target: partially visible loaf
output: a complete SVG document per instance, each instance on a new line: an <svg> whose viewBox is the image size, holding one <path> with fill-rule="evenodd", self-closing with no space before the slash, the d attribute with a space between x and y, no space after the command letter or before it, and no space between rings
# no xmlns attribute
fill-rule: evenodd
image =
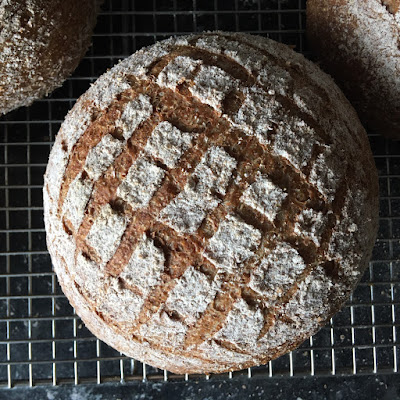
<svg viewBox="0 0 400 400"><path fill-rule="evenodd" d="M95 23L101 0L5 0L0 2L0 114L4 114L16 108L29 105L35 100L45 96L61 85L64 81L75 69L89 47L92 33Z"/></svg>
<svg viewBox="0 0 400 400"><path fill-rule="evenodd" d="M324 70L332 75L356 109L365 127L392 139L400 140L400 0L307 0L307 34L311 47Z"/></svg>
<svg viewBox="0 0 400 400"><path fill-rule="evenodd" d="M333 81L313 64L286 46L264 38L242 34L215 32L169 39L137 52L102 76L77 102L64 121L52 150L45 176L44 205L48 247L63 291L87 326L98 337L121 352L157 367L180 373L205 373L229 371L264 363L294 348L320 328L343 304L362 275L370 256L377 229L378 201L377 175L366 135L353 109Z"/></svg>

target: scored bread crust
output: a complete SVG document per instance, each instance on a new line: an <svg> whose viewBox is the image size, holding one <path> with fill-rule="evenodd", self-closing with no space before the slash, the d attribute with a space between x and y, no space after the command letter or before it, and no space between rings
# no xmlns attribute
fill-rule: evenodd
<svg viewBox="0 0 400 400"><path fill-rule="evenodd" d="M377 174L365 132L351 106L332 80L313 64L286 46L264 38L236 33L211 32L165 40L134 54L100 77L77 102L64 121L52 150L45 176L44 209L48 248L63 291L89 329L98 337L121 352L154 366L178 373L207 373L235 370L264 363L294 348L320 328L343 304L360 278L370 257L377 230L378 200Z"/></svg>
<svg viewBox="0 0 400 400"><path fill-rule="evenodd" d="M6 0L0 2L0 114L4 114L16 108L29 105L35 100L45 96L61 85L64 81L75 69L89 47L92 33L100 6L102 1L98 0L81 1L77 0Z"/></svg>
<svg viewBox="0 0 400 400"><path fill-rule="evenodd" d="M400 0L366 0L362 1L342 0L308 0L307 5L307 33L310 44L323 69L333 76L359 114L361 120L366 126L390 138L400 139L400 19Z"/></svg>

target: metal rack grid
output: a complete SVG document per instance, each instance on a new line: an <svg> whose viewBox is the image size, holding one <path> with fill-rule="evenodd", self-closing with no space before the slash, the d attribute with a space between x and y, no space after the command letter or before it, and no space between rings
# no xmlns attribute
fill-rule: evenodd
<svg viewBox="0 0 400 400"><path fill-rule="evenodd" d="M211 379L207 376L179 376L147 366L123 356L93 337L76 315L59 288L46 248L42 211L42 179L51 145L65 115L79 95L83 93L95 79L118 61L144 46L174 34L216 29L257 33L294 46L296 50L308 54L304 35L305 21L305 0L151 0L147 1L109 0L104 4L93 38L93 45L73 76L49 98L38 101L30 107L17 110L0 119L0 386L29 385L94 382L100 383L108 381ZM296 350L264 366L224 375L233 379L238 375L246 374L250 377L257 374L272 378L280 376L304 376L397 373L399 350L397 344L400 316L400 144L388 141L377 135L369 135L380 177L380 231L370 266L348 304L326 327Z"/></svg>

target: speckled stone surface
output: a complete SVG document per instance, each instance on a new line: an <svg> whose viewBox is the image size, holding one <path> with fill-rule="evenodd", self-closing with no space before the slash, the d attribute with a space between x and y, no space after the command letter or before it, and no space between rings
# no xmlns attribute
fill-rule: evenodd
<svg viewBox="0 0 400 400"><path fill-rule="evenodd" d="M272 379L259 377L230 380L223 380L217 379L209 381L154 383L148 382L133 383L121 385L117 384L90 385L49 387L37 387L29 390L22 388L0 390L0 400L24 400L29 396L29 400L140 400L173 400L177 399L198 400L272 399L277 400L344 400L348 399L361 400L393 400L400 399L400 381L398 375L367 375L351 377L317 377L295 378L290 380L277 378Z"/></svg>

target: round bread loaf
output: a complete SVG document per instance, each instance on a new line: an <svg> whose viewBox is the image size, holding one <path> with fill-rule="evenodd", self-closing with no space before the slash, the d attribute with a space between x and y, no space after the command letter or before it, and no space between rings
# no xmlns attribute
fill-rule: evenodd
<svg viewBox="0 0 400 400"><path fill-rule="evenodd" d="M53 147L45 176L44 201L48 247L62 288L78 314L94 334L121 352L157 367L178 373L221 372L261 364L294 348L320 328L345 301L363 273L369 259L377 230L378 196L377 174L365 132L351 106L332 80L309 61L286 46L264 38L240 34L216 32L165 40L136 53L99 78L79 100L64 121Z"/></svg>
<svg viewBox="0 0 400 400"><path fill-rule="evenodd" d="M341 87L358 112L362 122L368 128L394 139L400 139L400 0L307 0L307 29L309 41L314 52L321 61L323 69L330 73Z"/></svg>
<svg viewBox="0 0 400 400"><path fill-rule="evenodd" d="M0 114L6 113L21 106L28 106L35 100L48 94L62 83L75 69L88 48L100 2L99 0L6 0L0 2Z"/></svg>

